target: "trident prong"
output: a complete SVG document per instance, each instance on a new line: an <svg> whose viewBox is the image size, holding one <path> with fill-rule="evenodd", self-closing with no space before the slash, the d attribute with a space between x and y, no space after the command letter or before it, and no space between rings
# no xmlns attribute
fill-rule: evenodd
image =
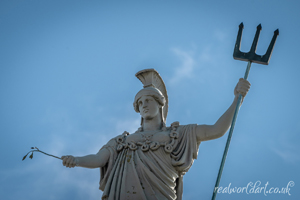
<svg viewBox="0 0 300 200"><path fill-rule="evenodd" d="M265 55L261 56L255 53L261 29L261 24L258 25L257 28L256 32L250 51L246 53L240 51L240 46L242 34L242 30L244 26L242 22L239 26L239 29L233 55L234 59L245 61L248 61L247 67L245 72L244 79L247 80L252 62L260 64L268 65L278 34L279 36L279 31L278 29L274 31L274 34L270 44ZM212 198L212 200L215 200L216 198L217 193L222 173L227 155L232 135L237 117L240 107L242 99L242 95L240 93L238 99L237 103L229 132L221 163L220 166L218 174L213 193Z"/></svg>
<svg viewBox="0 0 300 200"><path fill-rule="evenodd" d="M257 28L255 36L250 50L248 53L242 52L241 53L240 48L242 33L244 26L242 22L239 26L239 29L235 46L233 56L236 60L248 61L260 64L268 65L277 37L279 35L279 31L278 29L274 31L274 34L270 44L266 52L263 56L259 55L256 54L256 49L260 33L260 32L262 28L260 23L257 27Z"/></svg>

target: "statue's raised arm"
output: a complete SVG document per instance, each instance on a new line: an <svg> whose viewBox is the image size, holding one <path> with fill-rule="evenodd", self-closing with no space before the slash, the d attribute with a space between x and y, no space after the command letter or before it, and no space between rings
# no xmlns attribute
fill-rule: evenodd
<svg viewBox="0 0 300 200"><path fill-rule="evenodd" d="M233 117L238 100L238 97L240 93L244 99L249 90L251 84L246 80L242 78L240 78L234 90L234 100L233 102L226 112L220 117L214 125L198 125L197 128L197 140L200 141L205 141L209 140L216 139L222 136L227 132L230 127Z"/></svg>

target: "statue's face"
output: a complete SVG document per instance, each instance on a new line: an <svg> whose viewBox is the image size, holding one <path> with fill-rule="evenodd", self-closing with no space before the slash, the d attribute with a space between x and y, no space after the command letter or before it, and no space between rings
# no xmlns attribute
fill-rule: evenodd
<svg viewBox="0 0 300 200"><path fill-rule="evenodd" d="M138 103L140 114L144 119L152 119L158 115L159 115L159 108L161 108L161 107L158 103L152 96L144 95L139 99L137 103Z"/></svg>

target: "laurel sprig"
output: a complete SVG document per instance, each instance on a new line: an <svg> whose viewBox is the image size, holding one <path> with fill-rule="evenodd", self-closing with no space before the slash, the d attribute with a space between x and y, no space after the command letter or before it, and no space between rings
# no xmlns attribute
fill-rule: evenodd
<svg viewBox="0 0 300 200"><path fill-rule="evenodd" d="M39 152L44 154L48 156L49 156L62 160L61 158L50 154L44 152L40 150L36 147L32 147L30 148L34 150L29 151L23 158L22 161L25 160L29 153L30 155L30 153L32 154L28 157L31 159L33 158L33 152Z"/></svg>

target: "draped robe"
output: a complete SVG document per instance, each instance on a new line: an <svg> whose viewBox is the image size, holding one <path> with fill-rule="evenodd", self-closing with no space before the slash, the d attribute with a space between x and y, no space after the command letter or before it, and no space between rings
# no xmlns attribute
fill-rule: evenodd
<svg viewBox="0 0 300 200"><path fill-rule="evenodd" d="M144 136L142 131L131 134L126 132L112 139L100 149L105 148L110 152L109 160L106 165L100 168L101 175L99 188L103 191L102 200L181 200L183 187L182 179L184 174L189 170L197 156L200 143L197 142L196 133L196 124L180 126L178 122L174 122L171 126L162 131L157 132L153 131L153 135Z"/></svg>

